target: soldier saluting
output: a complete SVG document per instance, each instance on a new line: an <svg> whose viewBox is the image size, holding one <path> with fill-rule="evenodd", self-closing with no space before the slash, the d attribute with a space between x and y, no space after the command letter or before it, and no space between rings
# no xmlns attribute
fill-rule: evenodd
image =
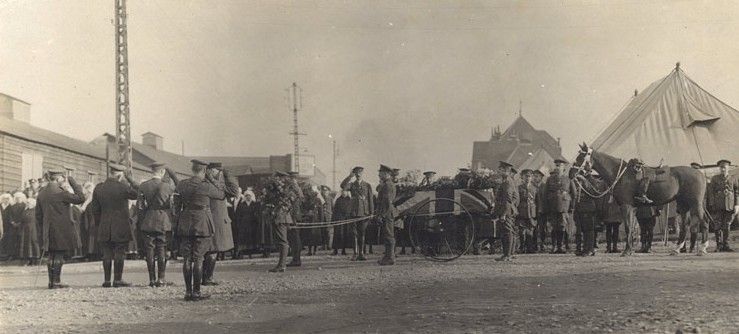
<svg viewBox="0 0 739 334"><path fill-rule="evenodd" d="M217 187L206 179L206 167L208 163L196 159L191 161L192 165L191 169L194 176L178 183L176 188L175 207L177 211L177 223L176 234L180 241L180 253L183 257L183 274L186 288L185 301L197 301L209 298L209 296L200 293L202 278L202 267L205 254L211 249L214 231L213 220L210 208L211 199L225 199L226 195L223 189Z"/></svg>
<svg viewBox="0 0 739 334"><path fill-rule="evenodd" d="M228 211L226 203L226 198L236 197L239 193L239 188L237 182L232 178L227 170L222 168L222 164L218 162L212 162L207 165L206 172L206 179L215 187L224 192L225 197L221 198L210 198L210 210L212 215L214 231L212 239L213 245L206 255L203 264L203 270L202 285L206 286L219 284L213 280L214 272L218 253L228 251L234 248L233 236L231 228L231 220L228 215Z"/></svg>
<svg viewBox="0 0 739 334"><path fill-rule="evenodd" d="M40 189L35 210L37 222L41 224L42 250L48 254L48 262L47 266L49 279L48 289L63 288L68 286L61 283L60 278L65 256L79 246L80 242L75 232L74 224L71 219L71 204L83 204L85 200L82 188L71 175L66 178L74 193L70 193L61 186L65 183L64 170L52 169L46 173L49 179L47 185Z"/></svg>
<svg viewBox="0 0 739 334"><path fill-rule="evenodd" d="M733 252L733 250L729 245L729 237L730 227L735 215L739 212L739 182L736 177L729 175L729 167L732 163L728 160L723 159L717 162L720 170L719 174L712 177L709 186L709 209L715 222L714 228L717 245L717 251L722 252Z"/></svg>
<svg viewBox="0 0 739 334"><path fill-rule="evenodd" d="M138 198L137 186L130 174L125 172L126 166L114 163L109 164L111 176L105 181L97 185L94 189L89 206L98 224L98 240L101 244L103 256L104 282L102 286L106 288L113 287L124 287L131 285L122 280L126 248L133 237L130 220L129 200L134 200ZM114 272L113 282L111 285L111 264Z"/></svg>
<svg viewBox="0 0 739 334"><path fill-rule="evenodd" d="M165 281L166 262L167 233L171 232L172 226L170 219L171 202L178 180L175 172L168 168L162 163L151 163L152 178L142 183L139 187L139 197L137 201L139 220L139 230L143 233L145 254L149 278L149 286L154 287L166 286L172 283ZM169 175L171 182L165 181L165 175Z"/></svg>
<svg viewBox="0 0 739 334"><path fill-rule="evenodd" d="M341 183L341 188L351 192L352 210L351 212L352 218L360 218L372 215L374 211L374 200L371 185L362 179L362 174L365 168L357 166L353 168L351 172ZM362 261L366 260L364 253L365 236L368 224L368 220L363 220L352 224L352 234L354 238L354 247L352 261Z"/></svg>

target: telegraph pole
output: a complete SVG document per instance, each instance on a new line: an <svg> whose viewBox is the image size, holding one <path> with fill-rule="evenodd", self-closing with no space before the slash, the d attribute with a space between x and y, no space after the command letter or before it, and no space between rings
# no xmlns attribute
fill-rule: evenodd
<svg viewBox="0 0 739 334"><path fill-rule="evenodd" d="M338 153L337 148L336 140L330 133L328 137L332 140L332 147L333 149L332 154L333 158L332 173L332 189L336 190L336 158Z"/></svg>
<svg viewBox="0 0 739 334"><path fill-rule="evenodd" d="M291 109L293 113L293 131L289 133L293 136L294 145L293 162L293 167L295 172L300 172L299 159L300 152L299 143L299 136L308 134L304 133L300 133L298 123L298 112L299 108L302 108L302 89L296 84L298 83L293 82L289 89L288 93L291 100Z"/></svg>
<svg viewBox="0 0 739 334"><path fill-rule="evenodd" d="M126 166L130 169L132 165L132 158L129 103L130 105L129 89L127 39L127 25L126 0L114 0L115 6L115 26L116 34L115 39L116 57L115 61L116 85L116 135L117 157L118 162Z"/></svg>

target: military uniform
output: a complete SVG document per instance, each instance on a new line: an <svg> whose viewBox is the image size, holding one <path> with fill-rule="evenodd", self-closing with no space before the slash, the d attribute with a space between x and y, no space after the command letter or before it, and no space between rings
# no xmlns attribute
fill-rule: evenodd
<svg viewBox="0 0 739 334"><path fill-rule="evenodd" d="M170 219L171 201L178 181L174 172L167 170L172 182L165 182L162 178L156 177L142 183L139 187L139 197L137 201L139 219L138 226L144 239L143 243L149 276L150 286L159 286L168 285L165 280L167 235L172 229L172 224ZM153 168L159 168L163 165L152 165Z"/></svg>
<svg viewBox="0 0 739 334"><path fill-rule="evenodd" d="M602 201L589 195L584 191L580 190L575 193L574 218L577 230L576 237L578 255L586 256L595 254L594 248L595 244L595 231L596 223L600 220L602 212ZM590 193L596 192L596 189L600 189L600 181L589 175L583 184Z"/></svg>
<svg viewBox="0 0 739 334"><path fill-rule="evenodd" d="M637 252L642 253L650 253L654 234L654 229L656 224L657 218L660 214L660 209L652 206L641 206L636 208L636 217L640 230L640 237L641 249Z"/></svg>
<svg viewBox="0 0 739 334"><path fill-rule="evenodd" d="M709 211L713 219L714 223L713 229L716 236L717 250L722 251L730 251L729 240L729 235L731 224L735 217L736 212L734 210L735 206L739 205L739 182L735 176L718 174L712 177L709 186Z"/></svg>
<svg viewBox="0 0 739 334"><path fill-rule="evenodd" d="M81 247L81 241L75 231L71 216L71 204L83 204L85 200L82 188L72 177L68 177L68 181L74 193L70 193L56 183L50 183L39 191L35 212L37 223L41 224L41 242L42 250L48 254L48 261L47 266L49 278L49 288L65 287L60 281L61 272L64 261L64 257L75 249ZM61 171L50 171L52 175L65 173Z"/></svg>
<svg viewBox="0 0 739 334"><path fill-rule="evenodd" d="M385 250L385 256L378 262L382 265L390 265L394 264L395 256L395 240L394 221L397 214L397 210L394 204L396 193L396 186L392 179L388 179L381 181L378 191L376 210L376 215L382 226L382 233ZM381 164L380 173L393 171Z"/></svg>
<svg viewBox="0 0 739 334"><path fill-rule="evenodd" d="M609 194L601 209L601 216L603 219L605 229L607 248L606 253L617 253L621 251L618 248L619 236L621 220L621 216L620 207L611 193Z"/></svg>
<svg viewBox="0 0 739 334"><path fill-rule="evenodd" d="M501 237L503 252L503 256L497 260L509 261L513 255L515 232L515 226L519 202L517 189L511 176L506 174L503 177L496 193L494 207L493 217L498 219L498 223L501 227ZM510 167L507 163L506 165Z"/></svg>
<svg viewBox="0 0 739 334"><path fill-rule="evenodd" d="M536 223L537 211L536 205L538 188L530 183L523 183L518 186L518 192L520 199L518 206L517 224L519 229L519 232L522 236L521 244L525 253L534 253L536 250L536 237L535 237L537 225Z"/></svg>
<svg viewBox="0 0 739 334"><path fill-rule="evenodd" d="M290 226L294 224L294 219L295 215L292 211L299 207L299 203L293 203L288 207L278 207L271 211L269 217L272 221L274 238L279 254L277 265L268 271L273 272L284 272L287 265L286 260L289 248L296 245L291 245L290 238L291 235L297 235L299 239L299 229L294 229L290 230ZM291 184L300 195L296 202L300 202L302 197L302 193L296 181L293 178L294 183ZM297 265L300 265L299 253L299 249L292 254L298 253L297 258L293 258L292 264L297 261ZM278 171L277 176L287 178L289 175Z"/></svg>
<svg viewBox="0 0 739 334"><path fill-rule="evenodd" d="M218 187L203 177L197 175L179 182L176 188L175 205L177 209L177 225L175 233L180 240L180 254L184 257L183 272L186 288L185 300L198 300L204 298L200 293L200 288L202 280L202 266L205 254L212 248L212 237L214 233L213 219L210 207L211 199L225 199L226 195L224 189ZM193 159L193 164L205 167L206 163Z"/></svg>
<svg viewBox="0 0 739 334"><path fill-rule="evenodd" d="M131 225L131 218L128 201L137 199L138 194L131 182L127 183L112 177L96 186L92 195L92 200L89 206L98 224L98 240L103 251L104 287L110 287L111 263L113 267L114 274L112 286L116 287L129 285L122 280L122 276L126 250L130 241L134 240ZM112 170L122 171L125 167L118 165L111 165Z"/></svg>
<svg viewBox="0 0 739 334"><path fill-rule="evenodd" d="M215 285L213 278L218 253L228 251L234 248L233 236L231 226L232 221L228 215L228 211L226 198L238 196L239 192L239 187L236 180L234 180L226 169L222 169L222 177L215 179L208 177L205 178L214 187L223 191L225 196L221 198L210 198L210 210L212 215L214 231L212 239L212 247L206 255L203 265L203 277L202 285ZM212 163L208 165L208 169L216 169L220 170L222 167L220 163Z"/></svg>
<svg viewBox="0 0 739 334"><path fill-rule="evenodd" d="M571 195L573 192L574 187L567 174L562 174L555 170L550 176L544 186L542 193L542 200L544 204L540 211L546 216L547 223L551 229L551 235L553 246L557 249L553 253L565 253L562 249L562 244L564 240L566 224L568 224L569 216L573 209L573 205Z"/></svg>
<svg viewBox="0 0 739 334"><path fill-rule="evenodd" d="M363 180L356 180L352 181L352 176L350 175L341 182L341 188L351 192L352 209L351 214L352 218L360 218L369 216L374 213L374 200L371 185ZM365 260L364 253L364 249L366 236L366 232L369 220L363 220L352 224L352 233L354 240L354 255L353 259L358 260Z"/></svg>

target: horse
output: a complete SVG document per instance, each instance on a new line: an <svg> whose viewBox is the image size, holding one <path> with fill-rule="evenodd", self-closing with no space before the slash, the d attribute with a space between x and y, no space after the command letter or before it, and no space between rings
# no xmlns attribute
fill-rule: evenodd
<svg viewBox="0 0 739 334"><path fill-rule="evenodd" d="M583 143L573 166L581 171L590 167L599 173L610 186L614 198L621 207L622 222L629 227L626 242L626 246L621 256L627 256L633 253L633 242L635 230L636 212L636 206L660 206L675 201L677 205L677 212L684 221L689 221L692 226L701 226L701 247L698 248L697 255L707 255L708 241L708 229L705 215L704 200L707 184L705 175L700 171L688 166L662 167L657 168L649 167L643 167L645 177L650 177L651 181L646 195L654 202L648 204L637 202L635 198L639 184L634 170L623 159L614 157L602 152L595 151ZM676 248L671 251L672 256L678 254L685 243L684 237L678 240ZM605 195L607 191L599 195Z"/></svg>

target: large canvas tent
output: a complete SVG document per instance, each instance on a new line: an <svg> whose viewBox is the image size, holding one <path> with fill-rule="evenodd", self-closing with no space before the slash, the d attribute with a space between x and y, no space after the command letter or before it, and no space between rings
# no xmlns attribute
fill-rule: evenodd
<svg viewBox="0 0 739 334"><path fill-rule="evenodd" d="M739 151L736 146L739 135L739 111L729 106L705 90L684 74L678 63L674 70L667 76L653 83L640 93L636 94L610 125L598 135L592 145L594 149L625 159L639 157L648 164L688 165L692 162L698 162L702 164L713 164L720 159L728 159L739 163Z"/></svg>

